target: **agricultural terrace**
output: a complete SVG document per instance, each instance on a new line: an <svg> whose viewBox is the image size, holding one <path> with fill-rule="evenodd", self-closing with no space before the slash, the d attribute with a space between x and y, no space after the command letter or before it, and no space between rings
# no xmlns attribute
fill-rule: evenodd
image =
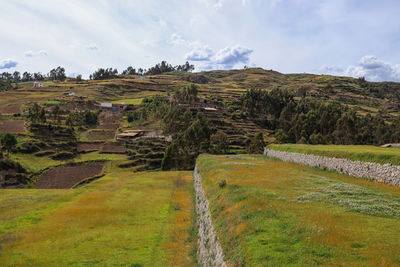
<svg viewBox="0 0 400 267"><path fill-rule="evenodd" d="M104 266L116 265L123 266L193 266L195 258L195 231L191 232L193 211L192 192L192 174L188 172L169 172L137 173L118 171L110 174L86 186L73 190L47 190L39 189L13 190L3 190L0 196L0 261L2 266L78 266L98 264Z"/></svg>
<svg viewBox="0 0 400 267"><path fill-rule="evenodd" d="M280 161L260 156L237 155L223 156L202 155L197 159L197 164L205 191L210 203L210 208L218 238L224 251L227 263L238 266L397 266L400 262L400 192L398 188L392 187L300 165Z"/></svg>
<svg viewBox="0 0 400 267"><path fill-rule="evenodd" d="M400 149L392 147L381 147L361 145L314 145L292 144L275 144L267 146L271 149L282 151L293 152L323 156L341 158L345 158L354 161L374 162L382 164L386 164L389 163L395 165L400 165Z"/></svg>

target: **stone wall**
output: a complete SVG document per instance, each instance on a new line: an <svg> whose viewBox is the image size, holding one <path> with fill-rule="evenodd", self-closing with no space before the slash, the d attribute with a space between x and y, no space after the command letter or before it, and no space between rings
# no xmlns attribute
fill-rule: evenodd
<svg viewBox="0 0 400 267"><path fill-rule="evenodd" d="M305 154L299 153L279 151L268 149L266 148L263 153L268 156L280 159L284 161L292 162L312 166L323 167L353 176L364 178L370 180L398 186L400 186L400 166L397 166L389 164L381 164L370 162L351 161L346 159Z"/></svg>
<svg viewBox="0 0 400 267"><path fill-rule="evenodd" d="M220 245L217 240L215 232L212 224L212 220L211 215L209 209L209 204L202 186L201 177L198 171L196 165L194 172L194 182L196 202L196 208L198 223L198 233L199 237L198 254L199 265L206 267L210 266L211 267L218 266L225 267L224 257L223 252Z"/></svg>

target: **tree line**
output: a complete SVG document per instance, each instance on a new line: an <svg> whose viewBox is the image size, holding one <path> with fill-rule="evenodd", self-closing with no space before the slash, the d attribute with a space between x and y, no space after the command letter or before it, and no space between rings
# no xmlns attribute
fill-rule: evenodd
<svg viewBox="0 0 400 267"><path fill-rule="evenodd" d="M137 69L137 70L131 66L121 72L121 75L155 75L174 71L185 72L189 72L193 71L195 67L188 62L182 65L173 66L165 61L163 61L146 70L141 68ZM118 77L119 73L116 68L100 68L97 70L88 77L92 80L112 79Z"/></svg>
<svg viewBox="0 0 400 267"><path fill-rule="evenodd" d="M62 81L66 79L65 70L64 68L59 66L59 67L53 69L47 74L43 74L39 72L35 73L30 73L26 71L22 74L18 71L14 71L13 73L4 72L0 74L0 80L12 82L17 83L17 82L36 81L42 81L46 79L47 78L51 80L62 80Z"/></svg>
<svg viewBox="0 0 400 267"><path fill-rule="evenodd" d="M275 136L278 142L289 143L330 144L362 144L377 145L392 142L400 142L400 118L390 122L386 121L380 113L374 116L370 114L364 115L360 115L353 109L336 101L322 102L324 101L303 97L299 100L295 100L293 93L286 90L278 89L274 89L269 91L260 89L250 89L245 93L241 99L241 105L247 116L263 127L275 131Z"/></svg>

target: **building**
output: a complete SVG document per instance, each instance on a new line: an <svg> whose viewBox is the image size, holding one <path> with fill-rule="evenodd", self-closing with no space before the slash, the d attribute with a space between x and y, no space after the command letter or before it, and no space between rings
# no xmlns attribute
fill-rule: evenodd
<svg viewBox="0 0 400 267"><path fill-rule="evenodd" d="M141 130L127 130L117 135L117 141L129 141L144 135L145 133L145 131Z"/></svg>
<svg viewBox="0 0 400 267"><path fill-rule="evenodd" d="M110 108L110 110L113 106L112 103L100 103L100 107L103 108Z"/></svg>
<svg viewBox="0 0 400 267"><path fill-rule="evenodd" d="M43 87L43 83L41 82L34 82L33 85L33 87Z"/></svg>

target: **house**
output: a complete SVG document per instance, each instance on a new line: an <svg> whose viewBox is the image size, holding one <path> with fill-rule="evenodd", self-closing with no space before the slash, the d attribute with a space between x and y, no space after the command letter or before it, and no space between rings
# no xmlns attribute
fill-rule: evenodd
<svg viewBox="0 0 400 267"><path fill-rule="evenodd" d="M67 95L71 96L75 96L75 93L73 92L71 92Z"/></svg>
<svg viewBox="0 0 400 267"><path fill-rule="evenodd" d="M113 107L112 103L100 103L100 107L103 108L112 108Z"/></svg>
<svg viewBox="0 0 400 267"><path fill-rule="evenodd" d="M117 141L129 141L144 135L145 133L145 131L141 130L125 130L125 131L117 135Z"/></svg>
<svg viewBox="0 0 400 267"><path fill-rule="evenodd" d="M33 85L33 87L43 87L43 83L41 82L34 82Z"/></svg>
<svg viewBox="0 0 400 267"><path fill-rule="evenodd" d="M204 107L204 110L207 111L217 111L217 109L216 108L208 107Z"/></svg>

